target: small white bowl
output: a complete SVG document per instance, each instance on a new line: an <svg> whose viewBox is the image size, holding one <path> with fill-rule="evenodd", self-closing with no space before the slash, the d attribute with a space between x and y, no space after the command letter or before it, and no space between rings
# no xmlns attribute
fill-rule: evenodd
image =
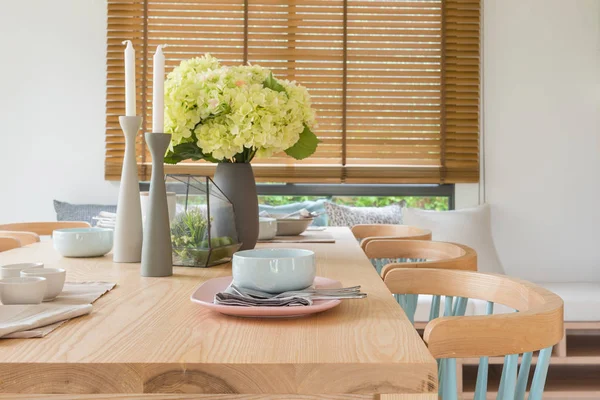
<svg viewBox="0 0 600 400"><path fill-rule="evenodd" d="M316 265L314 252L302 249L281 249L256 249L237 252L233 255L232 266L233 281L236 285L247 288L259 290L271 293L280 293L286 291L303 289L312 285L316 274Z"/></svg>
<svg viewBox="0 0 600 400"><path fill-rule="evenodd" d="M7 278L20 277L20 272L27 269L36 268L36 269L45 267L43 263L19 263L17 264L10 264L4 265L0 267L0 278Z"/></svg>
<svg viewBox="0 0 600 400"><path fill-rule="evenodd" d="M268 240L272 239L276 236L277 232L277 221L275 218L263 217L259 217L259 235L258 240Z"/></svg>
<svg viewBox="0 0 600 400"><path fill-rule="evenodd" d="M302 217L298 218L277 219L277 236L297 236L301 234L310 226L314 219L315 218L307 218Z"/></svg>
<svg viewBox="0 0 600 400"><path fill-rule="evenodd" d="M46 289L43 301L50 301L57 297L62 292L66 277L66 270L59 268L35 268L37 269L32 269L21 271L21 277L45 277L47 282Z"/></svg>
<svg viewBox="0 0 600 400"><path fill-rule="evenodd" d="M45 277L16 277L12 278L6 278L0 279L0 300L4 305L27 304L40 304L44 297L47 283Z"/></svg>
<svg viewBox="0 0 600 400"><path fill-rule="evenodd" d="M106 228L93 227L89 228L71 228L54 230L52 236L54 248L64 257L98 257L103 256L111 250L113 245L113 230Z"/></svg>

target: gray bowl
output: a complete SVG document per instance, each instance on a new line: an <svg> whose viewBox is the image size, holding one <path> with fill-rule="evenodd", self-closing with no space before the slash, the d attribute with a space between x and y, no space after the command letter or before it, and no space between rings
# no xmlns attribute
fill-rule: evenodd
<svg viewBox="0 0 600 400"><path fill-rule="evenodd" d="M313 222L314 218L306 218L287 218L283 219L277 218L277 236L297 236L303 233Z"/></svg>
<svg viewBox="0 0 600 400"><path fill-rule="evenodd" d="M54 248L64 257L98 257L103 256L112 250L113 243L113 229L92 227L90 228L71 228L54 230L52 235Z"/></svg>

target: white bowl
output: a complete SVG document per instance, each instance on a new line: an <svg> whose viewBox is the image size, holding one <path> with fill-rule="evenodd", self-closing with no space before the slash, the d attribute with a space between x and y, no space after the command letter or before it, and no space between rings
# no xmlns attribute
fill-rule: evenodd
<svg viewBox="0 0 600 400"><path fill-rule="evenodd" d="M35 268L37 269L32 269L21 271L21 277L45 277L47 282L45 294L43 300L44 301L50 301L57 297L62 291L64 286L66 275L66 270L59 268Z"/></svg>
<svg viewBox="0 0 600 400"><path fill-rule="evenodd" d="M258 240L268 240L272 239L276 236L277 232L277 221L275 218L263 217L259 217L259 235Z"/></svg>
<svg viewBox="0 0 600 400"><path fill-rule="evenodd" d="M280 293L286 291L303 289L312 285L316 274L316 265L314 252L302 249L281 249L256 249L237 252L233 255L232 266L233 282L239 286L274 293Z"/></svg>
<svg viewBox="0 0 600 400"><path fill-rule="evenodd" d="M296 236L301 234L309 227L315 218L307 218L301 217L299 218L295 218L277 219L277 236Z"/></svg>
<svg viewBox="0 0 600 400"><path fill-rule="evenodd" d="M105 255L112 249L113 243L113 229L93 227L91 228L71 228L54 230L52 237L54 247L63 257L97 257Z"/></svg>
<svg viewBox="0 0 600 400"><path fill-rule="evenodd" d="M7 278L20 277L20 272L27 269L36 268L43 268L45 264L41 263L19 263L17 264L10 264L4 265L0 267L0 278Z"/></svg>
<svg viewBox="0 0 600 400"><path fill-rule="evenodd" d="M44 297L47 283L45 278L41 277L15 277L0 279L0 300L4 305L27 304L37 304L41 303Z"/></svg>

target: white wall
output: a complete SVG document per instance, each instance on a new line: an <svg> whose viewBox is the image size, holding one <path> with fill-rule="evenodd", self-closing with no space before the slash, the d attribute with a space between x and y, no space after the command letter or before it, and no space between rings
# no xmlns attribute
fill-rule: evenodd
<svg viewBox="0 0 600 400"><path fill-rule="evenodd" d="M599 124L600 0L484 0L484 77L485 197L493 206L493 232L501 260L509 273L536 280L600 280L600 236L597 228L600 224L600 135ZM0 171L0 221L51 220L55 218L51 201L55 198L73 202L116 203L117 186L103 180L104 130L105 38L106 6L104 0L21 0L3 2L0 14L0 37L4 38L0 59ZM457 190L457 205L475 205L479 199L478 185L463 185Z"/></svg>
<svg viewBox="0 0 600 400"><path fill-rule="evenodd" d="M600 107L600 0L484 0L484 82L485 184L486 200L493 205L493 232L499 255L508 273L539 281L600 281Z"/></svg>
<svg viewBox="0 0 600 400"><path fill-rule="evenodd" d="M2 42L0 59L0 221L7 222L30 220L56 220L51 200L60 199L75 202L116 203L118 187L103 178L104 152L105 46L106 4L104 0L22 0L18 1L2 1L0 16L0 35Z"/></svg>

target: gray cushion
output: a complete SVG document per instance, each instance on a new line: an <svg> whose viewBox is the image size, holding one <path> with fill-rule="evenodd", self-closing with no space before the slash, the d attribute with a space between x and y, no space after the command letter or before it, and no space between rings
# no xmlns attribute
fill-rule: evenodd
<svg viewBox="0 0 600 400"><path fill-rule="evenodd" d="M116 205L81 204L73 204L54 200L54 207L57 214L57 221L83 221L88 222L95 226L95 222L92 218L98 215L101 211L116 212Z"/></svg>
<svg viewBox="0 0 600 400"><path fill-rule="evenodd" d="M351 227L358 224L402 224L402 204L394 204L382 207L354 207L336 204L327 201L324 206L328 216L329 226L340 226Z"/></svg>

